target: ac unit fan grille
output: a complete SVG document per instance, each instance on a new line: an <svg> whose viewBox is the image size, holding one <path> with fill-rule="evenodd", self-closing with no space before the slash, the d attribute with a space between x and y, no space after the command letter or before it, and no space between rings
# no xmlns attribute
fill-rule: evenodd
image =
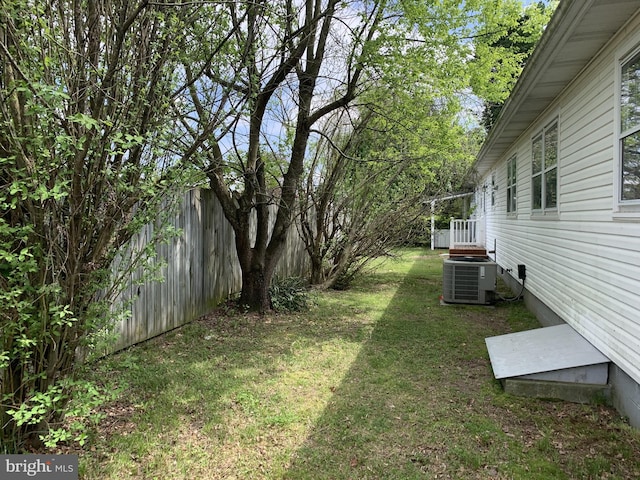
<svg viewBox="0 0 640 480"><path fill-rule="evenodd" d="M475 301L479 300L478 266L457 266L455 269L455 283L454 287L455 289L454 294L456 299L461 300L471 300Z"/></svg>

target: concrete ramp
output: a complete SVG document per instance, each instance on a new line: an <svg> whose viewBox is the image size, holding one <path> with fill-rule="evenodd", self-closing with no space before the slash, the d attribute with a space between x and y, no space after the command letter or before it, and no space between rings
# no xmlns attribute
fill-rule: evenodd
<svg viewBox="0 0 640 480"><path fill-rule="evenodd" d="M507 392L518 395L559 398L582 403L587 403L597 397L608 397L608 369L609 359L598 350L567 324L492 337L485 339L495 377L501 380Z"/></svg>

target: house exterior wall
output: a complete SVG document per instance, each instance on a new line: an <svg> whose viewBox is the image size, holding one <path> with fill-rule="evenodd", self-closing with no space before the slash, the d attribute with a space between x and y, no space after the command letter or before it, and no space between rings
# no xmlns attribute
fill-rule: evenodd
<svg viewBox="0 0 640 480"><path fill-rule="evenodd" d="M486 216L486 248L495 247L495 261L513 277L517 277L517 264L525 264L527 271L526 284L528 295L540 302L550 315L569 324L615 363L613 378L624 378L626 384L634 386L617 395L631 421L640 427L640 273L640 212L622 215L617 214L614 199L616 195L616 78L621 51L640 45L640 15L636 15L517 141L482 180L476 196L477 214ZM532 138L554 119L558 121L559 137L557 211L544 214L533 212L531 205ZM507 215L507 162L515 153L517 160L517 213ZM495 180L494 205L491 200L492 175Z"/></svg>

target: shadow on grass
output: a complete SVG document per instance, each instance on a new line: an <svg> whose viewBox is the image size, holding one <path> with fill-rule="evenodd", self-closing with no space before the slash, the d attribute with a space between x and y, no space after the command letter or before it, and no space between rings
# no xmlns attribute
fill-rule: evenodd
<svg viewBox="0 0 640 480"><path fill-rule="evenodd" d="M503 394L492 373L483 338L538 326L534 318L518 303L494 306L440 306L442 263L439 256L414 250L401 263L374 274L348 292L336 292L322 296L321 308L305 315L259 317L213 315L110 359L103 368L131 386L128 393L106 418L96 450L81 460L81 478L302 479L537 478L638 478L640 439L623 428L604 407L586 407L513 398Z"/></svg>
<svg viewBox="0 0 640 480"><path fill-rule="evenodd" d="M632 470L621 468L617 477L612 462L593 461L615 455L625 438L612 436L602 426L612 419L610 411L604 408L513 398L504 394L493 376L484 341L486 337L540 326L521 304L498 305L494 307L441 305L441 263L430 257L416 257L413 265L384 313L305 442L296 452L283 479L319 479L516 478L597 478L611 474L611 478L624 478L639 465L632 452L626 454ZM639 446L637 436L633 437L635 448Z"/></svg>
<svg viewBox="0 0 640 480"><path fill-rule="evenodd" d="M485 336L504 332L508 327L498 310L490 307L442 306L439 300L441 292L441 263L429 257L417 257L387 309L375 326L370 339L363 348L303 447L299 449L285 478L297 479L310 478L423 478L426 473L435 474L450 470L456 446L450 440L462 434L472 404L492 393L495 387L484 343ZM462 468L467 462L461 460L457 462Z"/></svg>
<svg viewBox="0 0 640 480"><path fill-rule="evenodd" d="M187 326L105 359L98 375L110 375L115 383L126 386L126 392L121 399L106 410L107 417L102 423L96 450L82 459L81 478L182 478L199 479L222 478L266 478L255 470L261 461L259 450L265 449L264 457L268 457L275 430L304 422L314 414L293 411L290 406L311 391L318 383L311 377L320 369L303 367L332 361L333 351L326 346L346 344L359 346L368 338L371 328L353 317L369 315L375 308L358 302L352 295L338 295L327 300L329 306L309 317L290 315L265 318L249 315L226 315L222 312L215 312ZM387 274L384 281L400 283L402 275ZM340 374L334 379L326 378L326 385L339 385ZM341 369L329 364L326 372L337 372ZM287 456L293 448L281 448ZM326 387L325 398L333 393Z"/></svg>

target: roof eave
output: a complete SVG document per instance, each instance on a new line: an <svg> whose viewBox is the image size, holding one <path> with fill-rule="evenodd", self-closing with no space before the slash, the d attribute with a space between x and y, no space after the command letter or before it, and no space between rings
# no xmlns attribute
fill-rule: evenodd
<svg viewBox="0 0 640 480"><path fill-rule="evenodd" d="M559 5L538 44L531 56L479 152L474 167L480 176L484 176L526 130L550 105L572 81L574 77L588 65L593 57L611 38L614 34L629 18L629 11L636 11L638 7L637 2L621 0L626 8L625 14L611 17L608 24L599 24L601 31L596 33L589 31L588 43L578 36L586 34L578 28L590 12L593 16L597 12L598 0L562 0ZM561 62L557 60L561 51L564 55ZM573 42L573 48L566 48L569 42Z"/></svg>

